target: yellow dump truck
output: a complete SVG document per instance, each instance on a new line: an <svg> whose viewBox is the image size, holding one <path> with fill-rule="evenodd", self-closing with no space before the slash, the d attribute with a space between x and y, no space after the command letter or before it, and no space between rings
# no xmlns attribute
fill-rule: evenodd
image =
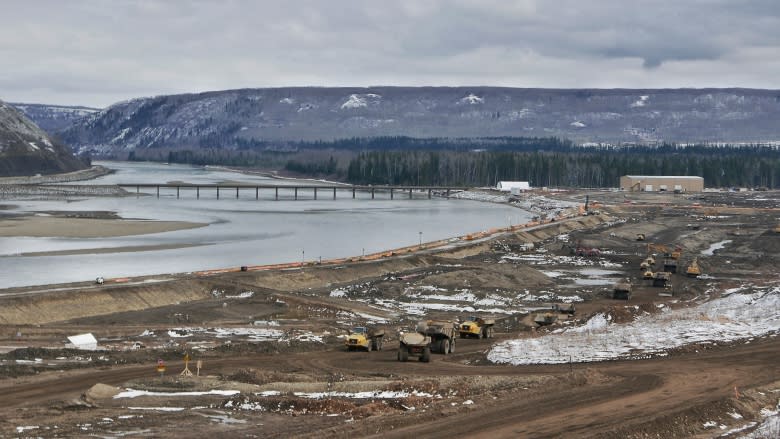
<svg viewBox="0 0 780 439"><path fill-rule="evenodd" d="M470 316L466 321L459 323L459 330L460 338L475 337L479 339L484 338L492 338L494 329L495 319L485 319L474 316Z"/></svg>
<svg viewBox="0 0 780 439"><path fill-rule="evenodd" d="M357 350L363 350L368 351L377 350L382 350L383 344L384 330L364 327L353 327L344 343L348 351Z"/></svg>

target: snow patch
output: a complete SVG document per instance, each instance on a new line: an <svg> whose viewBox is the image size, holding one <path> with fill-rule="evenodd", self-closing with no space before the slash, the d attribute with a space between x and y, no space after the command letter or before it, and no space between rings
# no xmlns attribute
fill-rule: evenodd
<svg viewBox="0 0 780 439"><path fill-rule="evenodd" d="M340 109L351 109L367 107L369 104L374 105L378 104L381 98L378 94L369 93L367 94L351 94L345 102L341 105Z"/></svg>
<svg viewBox="0 0 780 439"><path fill-rule="evenodd" d="M639 317L629 324L615 324L609 322L608 316L596 315L583 328L568 328L540 338L511 340L495 344L487 358L494 363L525 364L555 364L573 362L601 361L622 358L630 359L662 354L671 349L690 344L714 342L729 342L780 333L780 286L771 289L748 294L733 294L691 308L667 311L658 316L650 315Z"/></svg>
<svg viewBox="0 0 780 439"><path fill-rule="evenodd" d="M472 93L468 93L470 94L466 96L462 98L461 98L459 102L462 103L471 105L475 105L484 103L484 98L478 96Z"/></svg>
<svg viewBox="0 0 780 439"><path fill-rule="evenodd" d="M211 395L232 396L241 392L238 390L214 390L197 392L193 391L189 392L157 392L141 390L136 390L128 388L126 391L118 393L119 394L113 396L113 399L130 398L134 398L142 396L163 396L167 397L182 396L198 396Z"/></svg>
<svg viewBox="0 0 780 439"><path fill-rule="evenodd" d="M639 107L643 107L647 104L649 97L648 95L641 95L638 100L629 105L633 108Z"/></svg>
<svg viewBox="0 0 780 439"><path fill-rule="evenodd" d="M587 126L587 125L580 121L574 121L576 122L572 122L570 125L576 128L583 128Z"/></svg>

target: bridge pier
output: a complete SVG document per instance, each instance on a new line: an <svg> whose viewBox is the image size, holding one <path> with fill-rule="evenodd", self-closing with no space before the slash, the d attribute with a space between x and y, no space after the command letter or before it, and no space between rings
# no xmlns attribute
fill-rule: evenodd
<svg viewBox="0 0 780 439"><path fill-rule="evenodd" d="M428 192L428 199L431 199L432 197L432 191L429 187Z"/></svg>
<svg viewBox="0 0 780 439"><path fill-rule="evenodd" d="M352 193L352 198L355 199L356 195L356 190L353 186Z"/></svg>
<svg viewBox="0 0 780 439"><path fill-rule="evenodd" d="M371 199L373 200L375 197L375 190L372 186L371 191Z"/></svg>
<svg viewBox="0 0 780 439"><path fill-rule="evenodd" d="M158 199L160 196L160 187L159 184L156 188L156 193Z"/></svg>
<svg viewBox="0 0 780 439"><path fill-rule="evenodd" d="M217 199L221 198L220 197L220 193L219 186L216 187L216 191Z"/></svg>
<svg viewBox="0 0 780 439"><path fill-rule="evenodd" d="M259 198L259 187L256 187L256 200L260 199Z"/></svg>
<svg viewBox="0 0 780 439"><path fill-rule="evenodd" d="M236 199L240 198L239 197L239 188L237 185L236 190Z"/></svg>
<svg viewBox="0 0 780 439"><path fill-rule="evenodd" d="M336 189L334 186L333 191L333 198L335 201L336 197Z"/></svg>
<svg viewBox="0 0 780 439"><path fill-rule="evenodd" d="M297 200L298 198L298 189L296 186L294 189L294 200Z"/></svg>
<svg viewBox="0 0 780 439"><path fill-rule="evenodd" d="M136 186L136 189L137 199L140 195L140 186Z"/></svg>
<svg viewBox="0 0 780 439"><path fill-rule="evenodd" d="M390 190L390 197L392 201L394 198L394 191L392 187Z"/></svg>
<svg viewBox="0 0 780 439"><path fill-rule="evenodd" d="M200 199L199 198L200 187L198 186L196 186L196 199Z"/></svg>
<svg viewBox="0 0 780 439"><path fill-rule="evenodd" d="M317 200L317 189L318 188L314 187L314 200Z"/></svg>
<svg viewBox="0 0 780 439"><path fill-rule="evenodd" d="M277 187L275 187L275 200L278 201L279 199L279 188Z"/></svg>
<svg viewBox="0 0 780 439"><path fill-rule="evenodd" d="M412 190L410 187L409 192L409 199L412 199Z"/></svg>
<svg viewBox="0 0 780 439"><path fill-rule="evenodd" d="M180 187L178 186L176 186L177 199L181 198L180 197Z"/></svg>

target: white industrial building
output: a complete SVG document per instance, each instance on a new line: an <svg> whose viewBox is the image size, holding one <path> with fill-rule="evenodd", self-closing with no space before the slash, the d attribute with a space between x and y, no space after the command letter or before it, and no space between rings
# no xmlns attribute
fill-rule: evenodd
<svg viewBox="0 0 780 439"><path fill-rule="evenodd" d="M98 342L94 335L90 333L86 333L67 337L70 343L66 344L66 348L72 348L82 350L89 350L93 351L98 349Z"/></svg>
<svg viewBox="0 0 780 439"><path fill-rule="evenodd" d="M702 192L704 188L703 178L698 176L654 176L632 175L620 176L620 189L629 192L673 192L677 193L686 192Z"/></svg>
<svg viewBox="0 0 780 439"><path fill-rule="evenodd" d="M499 181L496 187L497 190L506 192L510 192L514 194L524 191L530 190L530 185L528 181Z"/></svg>

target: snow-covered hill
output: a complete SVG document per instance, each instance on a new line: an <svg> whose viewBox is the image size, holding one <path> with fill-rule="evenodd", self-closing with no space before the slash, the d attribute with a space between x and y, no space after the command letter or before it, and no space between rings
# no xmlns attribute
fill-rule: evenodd
<svg viewBox="0 0 780 439"><path fill-rule="evenodd" d="M483 87L412 87L247 89L143 98L122 102L78 120L62 133L64 139L75 146L114 150L151 147L230 147L267 142L403 135L414 137L474 137L507 136L539 137L560 136L580 142L646 142L669 141L769 142L780 140L780 91L743 89L666 89L566 90Z"/></svg>
<svg viewBox="0 0 780 439"><path fill-rule="evenodd" d="M17 110L10 105L0 101L0 176L18 176L67 172L85 168L85 164L75 158L70 149L54 140L50 136Z"/></svg>
<svg viewBox="0 0 780 439"><path fill-rule="evenodd" d="M48 133L53 134L67 128L80 119L98 111L100 109L80 106L64 106L40 104L12 103L7 103L20 111L42 129Z"/></svg>

